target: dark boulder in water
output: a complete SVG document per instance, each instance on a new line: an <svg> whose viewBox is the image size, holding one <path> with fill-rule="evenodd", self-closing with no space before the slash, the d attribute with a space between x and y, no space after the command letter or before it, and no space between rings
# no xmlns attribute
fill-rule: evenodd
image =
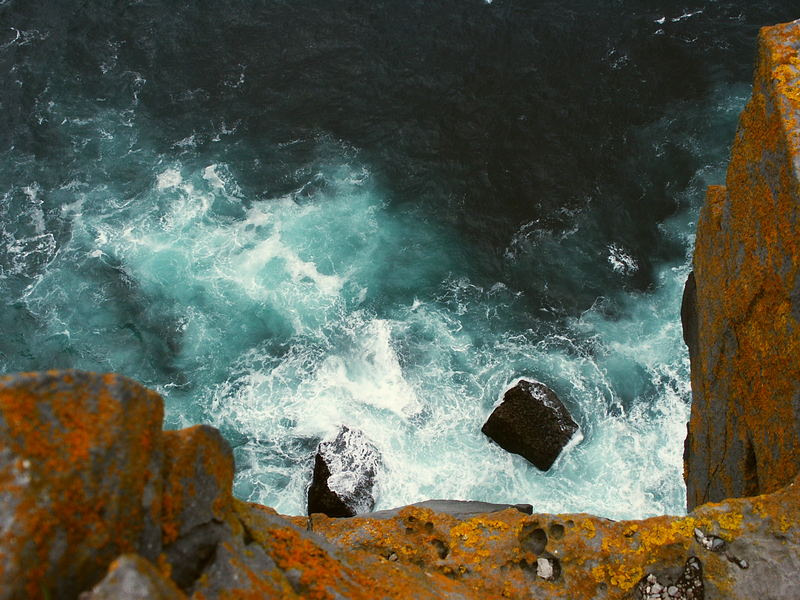
<svg viewBox="0 0 800 600"><path fill-rule="evenodd" d="M373 492L375 476L381 461L377 450L361 431L342 426L333 440L320 443L317 450L312 481L308 491L308 514L323 513L330 517L350 517L358 514L372 511L375 503Z"/></svg>
<svg viewBox="0 0 800 600"><path fill-rule="evenodd" d="M492 413L482 428L483 433L489 437L507 451L521 455L541 470L545 471L550 468L562 450L570 441L579 429L566 408L554 392L542 383L528 381L523 379L506 391L501 403Z"/></svg>

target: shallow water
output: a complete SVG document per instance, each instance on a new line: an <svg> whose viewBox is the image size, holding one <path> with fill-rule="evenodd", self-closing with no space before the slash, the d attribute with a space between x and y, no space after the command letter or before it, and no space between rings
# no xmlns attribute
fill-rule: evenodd
<svg viewBox="0 0 800 600"><path fill-rule="evenodd" d="M543 2L480 1L404 2L198 2L183 8L157 1L32 3L0 0L0 153L0 371L71 367L124 373L163 393L169 428L206 421L220 428L236 450L236 495L301 514L315 446L343 425L362 430L383 455L377 488L377 509L432 498L532 503L539 511L585 511L616 518L683 512L682 449L689 404L688 357L680 336L679 303L692 249L694 224L706 185L722 183L730 140L747 97L758 26L798 18L793 2ZM580 424L583 437L545 474L491 443L479 429L505 388L521 375L535 378L555 389Z"/></svg>

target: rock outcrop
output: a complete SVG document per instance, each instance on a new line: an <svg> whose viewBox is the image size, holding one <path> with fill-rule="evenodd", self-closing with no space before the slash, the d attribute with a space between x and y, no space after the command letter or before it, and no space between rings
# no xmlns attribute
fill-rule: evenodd
<svg viewBox="0 0 800 600"><path fill-rule="evenodd" d="M685 337L690 350L693 402L685 449L685 470L689 509L704 502L775 491L791 481L800 467L800 239L800 20L788 24L762 29L751 99L741 117L733 147L725 186L711 186L698 223L693 275L687 283L682 312Z"/></svg>
<svg viewBox="0 0 800 600"><path fill-rule="evenodd" d="M156 567L138 555L133 554L122 556L111 563L107 576L90 591L81 595L80 600L177 600L185 597L171 580L160 573Z"/></svg>
<svg viewBox="0 0 800 600"><path fill-rule="evenodd" d="M317 449L312 480L307 493L308 502L307 506L308 514L322 513L332 517L348 517L371 511L375 504L373 492L376 474L381 462L380 455L374 446L361 431L341 425L334 439L320 443Z"/></svg>
<svg viewBox="0 0 800 600"><path fill-rule="evenodd" d="M578 427L566 408L554 392L542 383L522 379L506 391L500 404L495 408L482 428L482 432L507 451L521 455L542 471L548 471L563 449L572 439L578 431Z"/></svg>

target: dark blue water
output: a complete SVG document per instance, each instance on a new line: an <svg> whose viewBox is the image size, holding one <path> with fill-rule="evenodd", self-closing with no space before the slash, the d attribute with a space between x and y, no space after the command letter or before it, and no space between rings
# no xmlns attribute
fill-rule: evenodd
<svg viewBox="0 0 800 600"><path fill-rule="evenodd" d="M693 241L693 226L706 184L721 183L737 116L748 95L758 26L800 17L797 1L493 1L197 1L39 2L0 0L0 372L71 367L128 374L165 395L169 428L205 421L219 427L236 449L238 496L300 514L315 445L343 424L363 430L384 456L377 484L378 509L433 497L531 503L543 511L589 511L618 518L684 510L681 455L689 404L688 361L681 339L678 308ZM546 475L487 441L479 429L506 386L522 375L543 381L559 393L581 426L583 438Z"/></svg>

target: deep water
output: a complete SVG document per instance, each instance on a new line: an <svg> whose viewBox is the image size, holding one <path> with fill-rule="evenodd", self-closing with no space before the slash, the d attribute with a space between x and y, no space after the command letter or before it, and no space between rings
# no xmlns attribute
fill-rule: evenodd
<svg viewBox="0 0 800 600"><path fill-rule="evenodd" d="M301 514L315 446L343 424L362 430L382 453L377 509L434 497L532 503L538 511L587 511L615 518L683 512L682 449L689 404L688 359L681 338L678 307L692 249L694 224L707 184L723 183L728 150L750 83L758 26L800 18L797 0L651 1L372 0L58 1L0 0L0 372L68 367L125 373L164 394L169 428L204 422L218 426L235 448L237 496ZM585 437L546 474L490 442L479 429L507 385L523 375L551 385L571 410Z"/></svg>

